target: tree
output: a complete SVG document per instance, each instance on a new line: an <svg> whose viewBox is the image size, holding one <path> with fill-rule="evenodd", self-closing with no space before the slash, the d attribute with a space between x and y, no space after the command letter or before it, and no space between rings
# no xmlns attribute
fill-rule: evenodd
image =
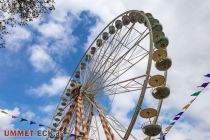
<svg viewBox="0 0 210 140"><path fill-rule="evenodd" d="M43 14L47 14L54 10L54 0L0 0L0 47L5 47L4 35L9 33L8 32L7 29L10 25L10 27L13 27L17 25L21 25L21 26L26 24L34 19L39 17Z"/></svg>

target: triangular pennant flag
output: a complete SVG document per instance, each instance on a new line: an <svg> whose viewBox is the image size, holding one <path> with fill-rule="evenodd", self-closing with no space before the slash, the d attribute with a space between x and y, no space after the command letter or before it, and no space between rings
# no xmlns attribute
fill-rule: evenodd
<svg viewBox="0 0 210 140"><path fill-rule="evenodd" d="M0 112L4 114L8 114L8 113L2 110Z"/></svg>
<svg viewBox="0 0 210 140"><path fill-rule="evenodd" d="M197 96L202 92L200 91L194 93L190 96Z"/></svg>
<svg viewBox="0 0 210 140"><path fill-rule="evenodd" d="M176 116L176 118L175 116L173 120L179 120L180 116Z"/></svg>
<svg viewBox="0 0 210 140"><path fill-rule="evenodd" d="M195 98L191 100L190 103L191 105L195 100L197 98Z"/></svg>
<svg viewBox="0 0 210 140"><path fill-rule="evenodd" d="M29 120L22 118L21 118L20 122L27 121Z"/></svg>
<svg viewBox="0 0 210 140"><path fill-rule="evenodd" d="M209 77L210 77L210 74L207 74L204 76Z"/></svg>
<svg viewBox="0 0 210 140"><path fill-rule="evenodd" d="M75 137L77 135L73 134L70 134L70 137Z"/></svg>
<svg viewBox="0 0 210 140"><path fill-rule="evenodd" d="M201 86L197 86L200 87L206 88L208 86L209 82L205 82L207 83L203 83Z"/></svg>
<svg viewBox="0 0 210 140"><path fill-rule="evenodd" d="M162 139L160 140L165 140L165 135L162 135Z"/></svg>
<svg viewBox="0 0 210 140"><path fill-rule="evenodd" d="M35 124L36 124L36 122L30 121L30 125Z"/></svg>
<svg viewBox="0 0 210 140"><path fill-rule="evenodd" d="M180 116L185 112L181 112L176 115L176 116Z"/></svg>
<svg viewBox="0 0 210 140"><path fill-rule="evenodd" d="M12 118L19 118L16 116L12 115Z"/></svg>
<svg viewBox="0 0 210 140"><path fill-rule="evenodd" d="M160 134L160 138L158 139L162 140L165 140L165 134L163 132Z"/></svg>
<svg viewBox="0 0 210 140"><path fill-rule="evenodd" d="M42 127L46 125L39 124L38 126Z"/></svg>
<svg viewBox="0 0 210 140"><path fill-rule="evenodd" d="M172 125L173 125L177 122L173 122L171 123L169 124Z"/></svg>
<svg viewBox="0 0 210 140"><path fill-rule="evenodd" d="M191 104L189 104L185 105L182 109L186 109L184 110L188 109Z"/></svg>
<svg viewBox="0 0 210 140"><path fill-rule="evenodd" d="M65 130L64 133L64 134L68 134Z"/></svg>
<svg viewBox="0 0 210 140"><path fill-rule="evenodd" d="M167 126L169 127L165 128L166 131L168 131L173 127L171 126Z"/></svg>

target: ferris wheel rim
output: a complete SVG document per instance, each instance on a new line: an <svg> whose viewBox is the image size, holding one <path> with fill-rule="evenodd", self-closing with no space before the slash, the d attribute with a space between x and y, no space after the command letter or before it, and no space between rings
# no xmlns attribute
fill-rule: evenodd
<svg viewBox="0 0 210 140"><path fill-rule="evenodd" d="M95 38L89 46L84 53L84 54L80 60L79 61L72 73L68 81L66 86L65 87L59 101L60 103L63 96L64 96L65 92L69 85L71 80L72 80L72 76L73 77L75 72L76 72L79 67L80 63L81 63L85 56L88 52L91 47L95 42L100 35L107 29L107 26L108 28L110 24L114 22L114 21L120 17L121 17L125 14L131 12L141 12L143 11L135 10L129 10L127 11L122 13L116 17L106 25L103 29ZM59 104L58 104L55 111L56 112L59 107ZM51 123L50 122L49 127L52 123L52 120Z"/></svg>
<svg viewBox="0 0 210 140"><path fill-rule="evenodd" d="M148 25L149 32L150 42L149 52L148 54L149 58L147 64L146 73L146 77L143 84L143 90L141 90L141 94L137 103L135 111L134 115L133 115L129 125L123 139L126 140L128 139L129 135L130 135L132 130L139 112L141 108L138 109L137 107L140 106L141 106L143 99L144 99L144 95L146 91L148 82L150 75L151 68L152 62L152 55L154 51L153 47L154 47L153 43L153 39L152 28L148 19L146 15L140 11L136 10L130 10L121 14L115 18L108 24L107 25L98 35L94 40L89 46L88 48L81 59L80 60L78 64L72 74L71 77L68 82L66 86L62 95L61 94L60 102L64 95L66 90L67 89L74 74L78 69L80 64L84 58L86 54L87 54L91 47L96 41L99 37L107 28L110 25L117 19L127 13L132 12L138 12L142 14L146 20L146 21ZM157 109L160 113L161 106ZM134 117L135 121L133 122L132 122L132 121ZM133 124L133 126L130 126L131 123L134 123ZM58 110L59 104L58 105L56 111ZM167 77L167 74L164 76ZM143 96L141 96L142 94ZM158 116L157 117L158 119Z"/></svg>

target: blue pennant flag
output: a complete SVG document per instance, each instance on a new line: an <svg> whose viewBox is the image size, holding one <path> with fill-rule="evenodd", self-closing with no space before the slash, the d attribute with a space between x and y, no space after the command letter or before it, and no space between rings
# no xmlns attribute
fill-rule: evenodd
<svg viewBox="0 0 210 140"><path fill-rule="evenodd" d="M46 125L39 124L38 126L42 127Z"/></svg>
<svg viewBox="0 0 210 140"><path fill-rule="evenodd" d="M182 115L184 112L181 112L176 115L177 117Z"/></svg>
<svg viewBox="0 0 210 140"><path fill-rule="evenodd" d="M27 119L22 118L21 117L20 122L29 121Z"/></svg>
<svg viewBox="0 0 210 140"><path fill-rule="evenodd" d="M180 116L176 116L176 118L175 116L173 120L179 120Z"/></svg>
<svg viewBox="0 0 210 140"><path fill-rule="evenodd" d="M35 124L36 124L36 122L30 121L30 125Z"/></svg>
<svg viewBox="0 0 210 140"><path fill-rule="evenodd" d="M161 140L165 140L165 135L163 133L162 138Z"/></svg>
<svg viewBox="0 0 210 140"><path fill-rule="evenodd" d="M205 75L205 76L210 78L210 73L208 74Z"/></svg>

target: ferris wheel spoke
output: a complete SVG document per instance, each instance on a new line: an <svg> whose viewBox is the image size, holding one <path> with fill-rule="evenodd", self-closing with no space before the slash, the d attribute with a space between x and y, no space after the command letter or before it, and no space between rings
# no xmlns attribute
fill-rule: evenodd
<svg viewBox="0 0 210 140"><path fill-rule="evenodd" d="M112 47L116 45L114 44L118 43L115 41L116 42L112 43L114 45L110 45L104 44L103 45L100 50L103 50L104 48L103 54L99 56L101 57L95 60L97 61L94 61L99 63L94 63L96 64L92 66L92 70L90 70L94 72L93 73L97 70L98 66L102 67L103 61L102 62L103 59L102 58L106 57L106 53L107 53L109 49L111 49L110 52L116 48ZM111 42L114 41L114 37L113 37L111 41ZM118 30L115 35L120 36L117 34ZM122 30L119 30L119 34L121 31ZM108 57L107 58L108 60Z"/></svg>
<svg viewBox="0 0 210 140"><path fill-rule="evenodd" d="M49 128L59 129L68 133L72 133L76 135L75 139L79 140L80 135L83 138L100 140L107 139L111 140L120 139L126 140L130 139L137 140L137 138L132 134L138 115L147 92L152 87L152 93L154 89L159 88L157 85L166 80L166 76L161 74L155 73L151 74L154 62L157 69L162 69L158 66L160 58L162 61L162 54L167 54L166 48L168 44L168 41L163 32L158 20L153 18L151 14L134 10L123 13L110 22L93 41L83 56L73 73L66 87L56 111L57 111L52 120ZM135 102L135 107L132 107L130 111L125 113L128 117L129 122L122 123L120 117L115 119L115 115L112 111L115 104L120 98L124 98L128 96L139 98ZM157 110L159 117L162 102L160 100ZM158 95L151 94L157 99L161 100L163 98ZM76 106L70 110L67 107L71 105L73 102ZM149 122L156 124L158 117L155 117L155 119ZM75 100L73 99L78 94L80 98ZM70 111L72 113L71 117L68 116ZM138 20L136 23L135 19L138 15ZM160 76L160 78L155 79L155 76ZM149 133L143 132L149 136ZM67 91L71 91L69 95ZM78 90L78 93L73 91ZM164 71L166 67L163 66ZM72 95L76 95L73 98Z"/></svg>
<svg viewBox="0 0 210 140"><path fill-rule="evenodd" d="M93 58L95 58L97 54L97 58L95 59L96 61L94 61L95 63L93 65L92 66L92 70L90 71L95 71L96 67L97 69L97 63L96 63L97 61L98 63L99 64L101 64L101 61L102 59L99 60L99 63L97 60L100 58L99 57L103 58L107 51L111 48L114 48L112 47L108 47L111 46L111 45L114 41L115 36L119 34L117 33L122 31L120 30L116 32L109 43L108 44L107 46L106 43L108 41L104 41L102 46L101 47L99 54L96 53L98 52L95 53L96 55L95 54ZM101 57L101 52L103 52L103 54ZM103 51L104 48L104 53Z"/></svg>
<svg viewBox="0 0 210 140"><path fill-rule="evenodd" d="M116 39L116 41L117 41L123 46L125 47L120 47L116 52L114 57L113 58L117 58L118 52L119 54L121 50L122 53L125 49L129 49L130 48L126 47L129 43L128 42L130 38L130 34L131 35L130 33L128 37L127 37L125 42L126 42L124 46L124 43L123 43ZM113 59L109 65L109 66L115 62L115 60ZM104 72L106 67L104 67L104 70L103 68L102 73ZM132 32L131 31L131 33L132 33ZM122 48L123 48L123 49L122 50Z"/></svg>
<svg viewBox="0 0 210 140"><path fill-rule="evenodd" d="M119 70L113 73L113 74L120 73L120 72L125 70L131 66L127 67L123 68L125 67L123 67ZM144 54L140 54L140 55L135 57L129 60L131 60L131 61L138 58L139 57L145 55L148 55L148 53L142 53ZM147 56L145 56L145 57L146 57ZM127 60L126 59L126 61L127 61ZM131 62L130 61L130 63L131 63ZM123 64L122 63L122 65L123 65Z"/></svg>
<svg viewBox="0 0 210 140"><path fill-rule="evenodd" d="M94 135L95 133L95 136L97 132L97 137L96 135L97 139L101 140L100 139L100 133L99 129L101 126L101 122L98 122L97 117L96 119L96 115L94 115L93 120L93 122L95 126L94 125L95 130L92 130L92 135Z"/></svg>
<svg viewBox="0 0 210 140"><path fill-rule="evenodd" d="M108 80L111 75L111 74L108 76L104 82L105 85L106 81L108 84L107 85L111 84L112 83L118 78L128 71L130 69L136 64L148 55L147 53L146 55L145 55L140 59L132 65L126 68L124 68L124 72L123 70L120 74L118 72L118 75L114 78L110 80L109 79L109 83L107 80ZM111 72L113 73L116 71L114 70Z"/></svg>
<svg viewBox="0 0 210 140"><path fill-rule="evenodd" d="M122 61L123 57L124 59L125 57L136 45L137 44L149 34L147 33L146 35L139 39L139 41L133 45L131 49L126 52L115 61L117 62L115 62L104 72L103 73L93 80L91 81L94 81L90 83L92 84L98 79L104 75L112 66L115 66L113 65L120 61Z"/></svg>
<svg viewBox="0 0 210 140"><path fill-rule="evenodd" d="M147 29L146 28L144 32L141 33L143 34L139 34L135 35L135 32L133 36L135 37L130 38L127 42L126 44L121 44L125 47L126 47L130 45L131 45L131 43L137 42L135 41L146 33L148 32L145 32L149 30ZM120 41L118 39L115 40Z"/></svg>
<svg viewBox="0 0 210 140"><path fill-rule="evenodd" d="M96 91L99 90L112 86L118 85L119 84L128 83L133 81L137 79L143 78L147 75L143 75L139 76L128 79L114 83L110 83L105 85L105 83L103 87L97 88L96 87ZM139 84L140 84L140 83L139 82Z"/></svg>
<svg viewBox="0 0 210 140"><path fill-rule="evenodd" d="M133 28L134 30L140 34L144 34L139 31L134 27ZM124 27L129 28L127 26ZM148 29L147 27L146 29Z"/></svg>
<svg viewBox="0 0 210 140"><path fill-rule="evenodd" d="M91 102L93 101L89 100L93 105L99 113L100 114L101 114L107 123L116 133L120 138L124 138L123 137L116 129L117 128L114 128L112 124L108 121L104 115L103 111L104 111L102 107L98 104L95 102ZM86 97L88 98L87 95Z"/></svg>
<svg viewBox="0 0 210 140"><path fill-rule="evenodd" d="M114 92L116 91L112 91L117 88L119 91L121 88L125 88L123 89L127 88L126 91L127 92L133 91L134 89L141 90L141 88L143 85L142 84L138 82L139 83L135 82L137 83L131 85L130 83L130 86L128 82L127 85L119 85L123 83L117 83L109 86L98 88L97 89L88 91L88 92L92 93L97 92L101 93L99 91L103 90L104 91L110 92L110 91ZM117 94L123 93L121 92L123 91L116 93ZM110 87L111 87L111 89L107 88ZM132 81L130 80L130 82L134 82ZM125 91L122 92L125 93Z"/></svg>
<svg viewBox="0 0 210 140"><path fill-rule="evenodd" d="M106 81L111 75L112 74L118 73L118 77L114 78L116 79L121 76L121 75L127 71L140 61L148 55L148 53L140 55L139 56L132 59L132 60L135 59L137 59L138 60L138 61L134 63L135 62L131 62L129 61L131 60L123 59L124 61L124 63L120 64L123 66L121 67L120 65L120 68L117 72L116 69L112 70L112 71L109 75L104 81ZM126 62L130 62L131 65L131 66L124 67L127 65L125 64ZM141 58L139 58L139 61L137 58L141 56L143 55L143 57ZM105 75L101 78L105 78L106 74ZM122 73L119 75L119 74L121 71ZM109 73L108 71L107 74Z"/></svg>
<svg viewBox="0 0 210 140"><path fill-rule="evenodd" d="M111 120L113 123L114 125L115 123L116 127L120 128L118 130L125 133L127 129L126 128L125 126L112 115L107 115L107 117L106 115L107 119ZM138 139L131 133L130 136L131 134L131 138L132 137L136 140Z"/></svg>
<svg viewBox="0 0 210 140"><path fill-rule="evenodd" d="M124 132L126 132L126 128L121 124L123 123L119 123L121 122L117 120L119 119L117 119L109 112L103 109L103 107L97 103L96 102L96 107L98 107L98 110L107 114L109 114L105 116L104 114L104 116L106 120L113 129L114 130L115 130L119 137L120 136L122 139L121 135L123 135L118 132L119 131L126 133ZM131 132L131 136L136 140L138 139L136 138L135 137Z"/></svg>
<svg viewBox="0 0 210 140"><path fill-rule="evenodd" d="M105 61L104 59L104 62L101 67L102 67L107 63L109 59L118 47L120 47L120 43L118 43L113 49L111 53L110 53L106 59ZM130 28L125 34L122 38L120 42L121 42L125 39L126 41L126 35L128 38L127 34L128 35L131 33L132 29L133 28ZM100 71L95 71L97 68L97 66L94 71L95 74L96 75L100 72L101 68L97 70L99 70ZM94 79L92 78L93 79L88 79L91 81ZM131 27L133 27L135 25L133 24ZM94 76L93 75L93 77L94 77Z"/></svg>
<svg viewBox="0 0 210 140"><path fill-rule="evenodd" d="M137 39L145 34L149 33L149 31L147 27L142 33L138 35L133 39L130 40L132 41L125 43L127 44L124 44L120 42L121 45L125 47L129 46L129 45L135 41ZM119 39L115 38L115 40L119 42ZM143 47L142 49L144 49ZM146 51L148 51L147 49ZM147 31L148 31L148 32L147 33ZM128 39L128 41L129 41L129 40ZM138 44L137 43L137 45L138 45Z"/></svg>
<svg viewBox="0 0 210 140"><path fill-rule="evenodd" d="M129 93L130 92L134 94L133 92L136 91L141 91L143 89L137 89L133 90L125 91L119 92L121 91L117 92L116 92L105 94L95 95L98 97L110 96L115 95Z"/></svg>

